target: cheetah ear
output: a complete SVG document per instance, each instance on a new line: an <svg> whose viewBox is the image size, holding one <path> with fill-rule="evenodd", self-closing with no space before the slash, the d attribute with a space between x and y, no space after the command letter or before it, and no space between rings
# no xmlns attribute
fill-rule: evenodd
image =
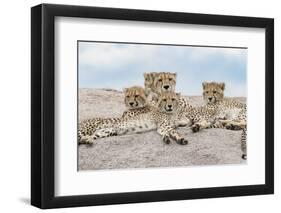
<svg viewBox="0 0 281 213"><path fill-rule="evenodd" d="M144 91L145 96L148 97L151 92L151 88L145 88Z"/></svg>
<svg viewBox="0 0 281 213"><path fill-rule="evenodd" d="M219 84L222 90L226 89L225 88L225 83L223 82Z"/></svg>
<svg viewBox="0 0 281 213"><path fill-rule="evenodd" d="M154 94L152 98L152 100L154 100L157 104L159 101L159 96L155 94Z"/></svg>
<svg viewBox="0 0 281 213"><path fill-rule="evenodd" d="M177 76L177 73L175 72L176 73L172 73L176 79Z"/></svg>
<svg viewBox="0 0 281 213"><path fill-rule="evenodd" d="M154 77L155 76L155 72L151 72L149 73L143 73L144 78L150 77Z"/></svg>
<svg viewBox="0 0 281 213"><path fill-rule="evenodd" d="M204 90L205 89L208 83L206 82L202 82L202 86Z"/></svg>
<svg viewBox="0 0 281 213"><path fill-rule="evenodd" d="M176 96L180 98L181 97L181 93L176 93Z"/></svg>

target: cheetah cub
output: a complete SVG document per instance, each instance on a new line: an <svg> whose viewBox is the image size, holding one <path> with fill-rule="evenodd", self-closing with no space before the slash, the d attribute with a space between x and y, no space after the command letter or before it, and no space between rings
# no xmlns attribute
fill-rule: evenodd
<svg viewBox="0 0 281 213"><path fill-rule="evenodd" d="M145 91L148 98L148 102L152 105L157 105L158 99L162 92L168 92L166 91L175 92L176 84L176 79L177 75L176 73L168 72L151 72L149 73L144 73L144 81ZM179 97L179 109L178 118L176 126L190 126L191 122L186 116L182 116L183 113L181 111L188 105L189 105L186 99L182 97Z"/></svg>
<svg viewBox="0 0 281 213"><path fill-rule="evenodd" d="M89 136L91 135L98 129L106 128L111 126L117 124L120 120L122 118L131 117L135 112L132 110L136 109L140 109L146 106L147 104L147 98L142 87L136 86L131 86L133 87L123 89L124 97L125 95L124 101L126 108L126 109L121 117L121 118L98 118L89 119L84 121L79 124L78 136L78 140L79 144L84 143L92 143L88 140L92 139Z"/></svg>
<svg viewBox="0 0 281 213"><path fill-rule="evenodd" d="M166 91L175 92L176 80L176 73L166 72L151 72L149 73L144 73L144 81L145 91L148 98L148 101L153 104L157 104L158 98L159 95L163 92L168 92Z"/></svg>
<svg viewBox="0 0 281 213"><path fill-rule="evenodd" d="M206 128L222 126L223 125L214 124L214 117L213 117L216 112L216 110L209 107L197 107L190 105L186 99L180 96L179 103L180 108L178 116L177 126L191 126L192 130L195 132L199 130L199 128ZM153 72L148 73L144 73L144 77L145 79L144 83L146 92L149 97L150 94L152 98L148 99L149 103L155 104L155 101L161 92L167 90L174 91L176 86L176 73L164 72L158 72L160 73Z"/></svg>
<svg viewBox="0 0 281 213"><path fill-rule="evenodd" d="M189 142L174 129L175 123L177 119L177 114L179 99L179 94L172 92L165 92L158 98L157 107L149 105L143 107L131 109L125 112L125 114L121 118L117 118L105 124L101 122L93 124L95 128L85 132L83 124L79 129L79 133L83 133L80 138L86 143L92 143L98 138L109 137L115 135L120 135L140 133L155 130L161 135L164 142L168 144L173 138L178 144L184 145ZM128 96L125 96L125 104L129 98ZM141 89L142 93L146 93L144 89Z"/></svg>
<svg viewBox="0 0 281 213"><path fill-rule="evenodd" d="M225 99L224 97L225 83L209 82L204 82L202 83L203 89L203 96L205 103L205 107L212 109L216 109L216 119L220 121L227 129L238 130L244 129L246 125L246 110L247 112L246 104L240 102L235 100Z"/></svg>
<svg viewBox="0 0 281 213"><path fill-rule="evenodd" d="M204 106L213 110L215 109L216 112L214 116L216 123L223 125L225 128L233 130L242 130L241 141L242 158L245 159L247 158L246 142L247 134L247 109L246 104L239 102L235 100L228 100L224 98L225 83L209 82L202 82L203 90L203 97L205 102Z"/></svg>

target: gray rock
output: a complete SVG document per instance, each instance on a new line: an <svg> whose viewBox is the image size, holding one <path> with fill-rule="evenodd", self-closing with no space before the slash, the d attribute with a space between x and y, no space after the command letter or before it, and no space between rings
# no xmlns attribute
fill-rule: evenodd
<svg viewBox="0 0 281 213"><path fill-rule="evenodd" d="M92 145L79 145L78 149L79 151L78 170L94 170L117 169L165 167L177 167L205 165L239 164L246 163L241 157L240 143L241 131L234 131L222 129L209 129L203 130L197 133L193 133L188 127L183 127L178 129L189 141L189 145L179 145L174 142L168 145L163 143L160 136L154 131L145 133L132 135L116 136L107 138L99 139ZM123 93L120 91L105 89L79 89L79 121L94 117L114 117L121 116L125 108L123 101ZM187 97L191 104L200 106L203 102L202 97L198 96ZM241 97L236 99L245 102L246 98Z"/></svg>

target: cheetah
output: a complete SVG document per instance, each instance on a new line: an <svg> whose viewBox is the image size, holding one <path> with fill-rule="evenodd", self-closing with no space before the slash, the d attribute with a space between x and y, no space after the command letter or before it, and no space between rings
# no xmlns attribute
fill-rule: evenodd
<svg viewBox="0 0 281 213"><path fill-rule="evenodd" d="M169 91L171 92L175 92L176 84L176 79L177 75L176 73L168 72L151 72L149 73L144 73L144 85L146 94L148 98L148 102L152 105L157 105L158 100L158 96L163 92ZM188 104L186 99L180 96L179 101L179 111L178 115L177 126L190 126L191 122L186 116L182 116L181 110L182 112L185 107L190 104Z"/></svg>
<svg viewBox="0 0 281 213"><path fill-rule="evenodd" d="M201 129L208 128L225 128L233 130L238 130L242 129L241 144L241 148L243 153L241 158L246 159L246 137L247 133L246 126L246 104L241 103L237 101L224 99L224 95L225 83L206 82L202 82L203 90L203 96L206 104L200 107L191 106L185 98L181 97L179 104L180 108L178 116L177 126L191 126L192 132L197 132ZM176 85L176 73L160 73L152 72L150 73L144 73L145 83L144 82L145 88L147 93L153 93L157 98L157 94L164 89L162 84L158 83L158 81L163 82L164 76L167 78L174 78L169 81L169 89L173 91Z"/></svg>
<svg viewBox="0 0 281 213"><path fill-rule="evenodd" d="M123 89L124 95L125 96L124 101L125 105L128 110L133 109L141 108L145 106L146 106L147 102L147 97L145 93L145 92L142 87L138 86L131 86L133 87Z"/></svg>
<svg viewBox="0 0 281 213"><path fill-rule="evenodd" d="M165 72L151 72L149 73L144 73L144 85L146 94L150 103L156 105L158 100L158 96L163 92L169 91L174 92L175 92L176 80L177 73Z"/></svg>
<svg viewBox="0 0 281 213"><path fill-rule="evenodd" d="M218 123L214 124L214 116L217 111L215 105L213 108L209 107L196 107L191 105L184 97L180 97L180 112L178 113L178 117L177 126L187 126L191 127L194 132L199 131L199 128L222 127L222 124ZM149 73L144 73L144 83L146 94L149 95L154 94L151 96L155 99L150 99L148 100L152 105L157 100L157 96L163 91L169 90L174 92L176 85L176 73L166 72L151 72Z"/></svg>
<svg viewBox="0 0 281 213"><path fill-rule="evenodd" d="M216 109L217 113L216 111L215 119L222 123L227 129L236 130L241 130L245 128L246 124L247 117L246 116L247 109L246 104L240 102L235 100L229 100L224 98L225 83L209 82L204 82L202 83L203 91L203 98L205 102L204 106L208 108Z"/></svg>
<svg viewBox="0 0 281 213"><path fill-rule="evenodd" d="M206 128L210 126L215 126L211 120L210 120L215 113L215 109L212 109L204 107L196 107L191 105L184 97L180 97L179 102L180 109L178 115L177 126L186 126L190 127L190 125L195 132L199 125L200 126ZM149 73L144 73L144 80L145 90L148 95L154 94L151 96L155 99L149 99L148 101L153 105L158 96L161 92L166 90L175 91L176 83L176 73L166 72L151 72Z"/></svg>
<svg viewBox="0 0 281 213"><path fill-rule="evenodd" d="M84 131L85 125L80 125L79 130L80 140L84 143L93 143L95 139L112 136L119 135L132 134L145 132L155 130L162 136L162 140L168 145L171 141L170 139L174 139L178 144L185 145L189 142L175 130L175 123L177 119L177 114L180 94L176 94L175 92L163 92L158 99L157 107L151 105L147 105L143 107L139 108L135 108L127 111L127 115L120 118L116 118L112 121L110 118L105 126L103 122L98 121L97 123L89 124L87 125L88 129ZM125 95L125 101L129 98ZM144 88L141 92L145 93ZM93 126L94 128L90 128Z"/></svg>
<svg viewBox="0 0 281 213"><path fill-rule="evenodd" d="M132 110L136 109L140 109L146 106L147 104L147 98L142 87L136 86L132 86L132 87L123 89L124 97L125 95L124 101L126 108L121 117L124 118L133 116L135 112ZM84 121L79 124L78 138L78 142L81 143L86 143L89 135L91 135L98 129L105 128L119 122L120 118L92 118L94 119L89 119Z"/></svg>
<svg viewBox="0 0 281 213"><path fill-rule="evenodd" d="M179 114L180 119L184 119L181 117L186 117L191 120L193 125L191 127L193 132L197 132L201 129L208 128L224 128L232 130L242 130L241 138L240 142L241 142L242 159L247 159L247 147L246 142L247 134L247 130L246 119L247 121L246 113L247 111L246 104L233 100L228 100L224 98L225 83L207 82L202 82L203 90L203 98L205 102L204 106L199 107L195 107L187 103Z"/></svg>
<svg viewBox="0 0 281 213"><path fill-rule="evenodd" d="M159 94L162 92L170 91L173 92L175 91L176 82L176 78L177 74L176 73L166 72L151 72L149 73L144 73L144 79L145 79L144 83L145 89L146 89L150 88L152 92Z"/></svg>
<svg viewBox="0 0 281 213"><path fill-rule="evenodd" d="M242 158L247 159L246 139L247 137L247 108L246 104L240 102L235 100L228 100L224 98L225 83L211 82L202 82L203 92L203 96L205 103L204 107L211 109L216 111L214 115L214 119L218 126L222 126L227 129L234 130L242 130L241 138L241 142ZM198 131L203 126L197 125ZM206 128L210 127L209 123L208 125L202 128Z"/></svg>

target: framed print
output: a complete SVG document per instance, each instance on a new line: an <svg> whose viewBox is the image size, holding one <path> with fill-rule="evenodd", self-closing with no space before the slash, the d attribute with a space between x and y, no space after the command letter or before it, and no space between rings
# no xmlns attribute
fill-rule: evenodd
<svg viewBox="0 0 281 213"><path fill-rule="evenodd" d="M31 204L40 208L52 208L129 203L268 194L274 193L274 20L269 18L244 17L110 8L43 4L31 8L31 108L32 112L31 163Z"/></svg>

